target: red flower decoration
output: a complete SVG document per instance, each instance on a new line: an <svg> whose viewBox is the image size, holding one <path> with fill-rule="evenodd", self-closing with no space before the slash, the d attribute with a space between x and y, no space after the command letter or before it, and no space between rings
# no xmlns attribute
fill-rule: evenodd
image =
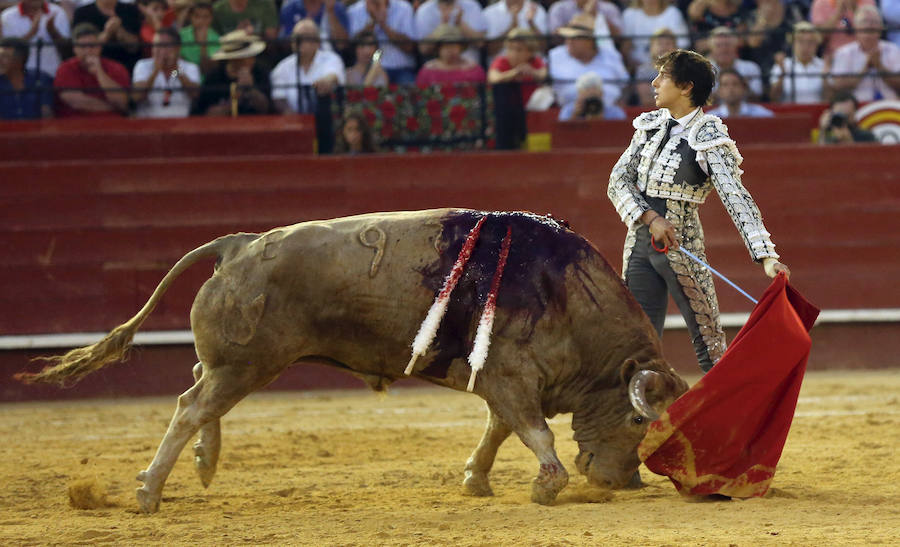
<svg viewBox="0 0 900 547"><path fill-rule="evenodd" d="M357 89L349 89L347 93L347 98L348 102L359 102L362 98L362 93Z"/></svg>
<svg viewBox="0 0 900 547"><path fill-rule="evenodd" d="M467 83L469 84L464 85L460 91L460 96L465 99L472 99L476 97L476 91L475 84L471 83Z"/></svg>
<svg viewBox="0 0 900 547"><path fill-rule="evenodd" d="M461 123L467 114L467 108L461 105L455 105L450 109L449 116L454 126L459 127Z"/></svg>
<svg viewBox="0 0 900 547"><path fill-rule="evenodd" d="M375 122L376 118L376 116L374 112L368 108L367 108L363 110L363 114L365 117L367 121L370 126Z"/></svg>
<svg viewBox="0 0 900 547"><path fill-rule="evenodd" d="M451 99L457 95L457 90L455 84L442 84L441 87L441 92L445 99Z"/></svg>
<svg viewBox="0 0 900 547"><path fill-rule="evenodd" d="M443 125L440 119L433 119L431 124L430 133L433 136L438 136L442 133L443 129Z"/></svg>
<svg viewBox="0 0 900 547"><path fill-rule="evenodd" d="M386 121L387 120L393 119L396 114L396 106L392 102L388 101L383 101L379 107Z"/></svg>
<svg viewBox="0 0 900 547"><path fill-rule="evenodd" d="M426 105L426 109L429 115L433 118L437 118L441 117L441 102L435 99L430 99Z"/></svg>
<svg viewBox="0 0 900 547"><path fill-rule="evenodd" d="M378 97L378 88L370 86L364 88L362 94L365 100L370 102L374 102Z"/></svg>
<svg viewBox="0 0 900 547"><path fill-rule="evenodd" d="M413 132L419 130L419 123L416 117L409 117L406 121L406 130Z"/></svg>

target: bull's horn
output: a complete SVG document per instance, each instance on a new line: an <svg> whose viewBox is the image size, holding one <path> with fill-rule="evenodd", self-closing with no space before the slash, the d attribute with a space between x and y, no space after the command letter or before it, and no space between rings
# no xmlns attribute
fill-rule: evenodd
<svg viewBox="0 0 900 547"><path fill-rule="evenodd" d="M646 398L646 390L662 378L659 372L647 370L640 370L633 375L629 381L628 392L630 401L636 411L645 417L654 420L658 419L659 415L648 402Z"/></svg>

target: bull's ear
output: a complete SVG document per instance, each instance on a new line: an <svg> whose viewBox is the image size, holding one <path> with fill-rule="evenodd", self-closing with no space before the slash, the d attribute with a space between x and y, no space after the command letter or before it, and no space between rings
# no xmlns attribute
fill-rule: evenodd
<svg viewBox="0 0 900 547"><path fill-rule="evenodd" d="M621 380L624 385L628 385L631 378L639 369L637 361L633 359L627 359L622 365L620 372L621 376Z"/></svg>

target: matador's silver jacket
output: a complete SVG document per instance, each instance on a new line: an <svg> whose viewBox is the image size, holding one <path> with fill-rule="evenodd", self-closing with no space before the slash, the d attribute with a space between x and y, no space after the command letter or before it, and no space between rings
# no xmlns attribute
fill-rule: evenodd
<svg viewBox="0 0 900 547"><path fill-rule="evenodd" d="M739 231L754 261L778 255L763 222L758 208L741 182L741 164L743 160L720 117L699 112L687 125L684 132L672 137L660 148L666 135L666 123L671 117L666 108L639 115L633 122L635 132L630 144L615 165L610 176L608 196L628 229L623 256L623 278L626 272L642 214L651 208L645 197L666 199L666 219L673 224L682 246L706 262L703 232L697 209L714 187ZM692 306L714 363L725 349L724 334L719 323L718 305L711 276L708 272L681 253L673 250L667 253L667 258ZM698 156L705 158L709 175L704 174L697 163Z"/></svg>

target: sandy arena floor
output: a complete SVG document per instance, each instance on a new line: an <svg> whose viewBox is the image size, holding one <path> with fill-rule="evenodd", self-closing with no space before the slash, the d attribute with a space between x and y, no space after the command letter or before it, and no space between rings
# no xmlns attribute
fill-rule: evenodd
<svg viewBox="0 0 900 547"><path fill-rule="evenodd" d="M529 502L530 480L537 471L536 458L513 436L501 447L492 477L495 498L473 498L460 495L463 464L481 435L485 414L480 398L437 388L394 389L384 398L368 392L265 393L249 397L223 419L223 453L216 480L206 492L195 475L188 446L168 480L160 512L149 516L136 513L134 475L150 462L174 408L175 398L0 405L0 545L74 544L311 545L801 545L900 544L900 373L891 370L875 372L809 373L806 378L793 427L772 489L766 498L741 501L692 503L682 500L667 479L642 471L648 487L611 493L589 487L574 469L575 448L567 415L552 420L560 456L573 475L555 506L543 507ZM68 485L87 480L109 491L107 508L80 511L69 506Z"/></svg>

